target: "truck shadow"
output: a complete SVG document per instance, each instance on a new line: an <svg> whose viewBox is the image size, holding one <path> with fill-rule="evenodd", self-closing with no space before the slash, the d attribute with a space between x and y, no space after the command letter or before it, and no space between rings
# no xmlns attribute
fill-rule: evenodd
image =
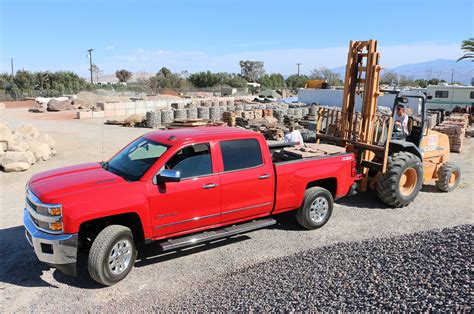
<svg viewBox="0 0 474 314"><path fill-rule="evenodd" d="M18 226L10 228L2 229L0 231L0 286L2 283L25 287L49 287L57 288L59 287L42 279L41 277L45 271L49 271L52 267L38 260L32 248L25 237L25 230L23 226ZM80 256L78 264L78 277L72 277L65 275L56 269L53 272L53 277L59 282L73 286L89 289L94 289L103 287L92 280L88 274L86 264L87 260L84 261L84 257Z"/></svg>
<svg viewBox="0 0 474 314"><path fill-rule="evenodd" d="M179 249L167 252L163 252L159 244L154 242L149 244L145 247L145 258L142 258L135 263L135 267L142 267L157 263L166 261L190 255L220 247L240 242L251 239L250 237L244 234L240 234L227 238L218 239L211 242L204 243L194 246L186 247Z"/></svg>
<svg viewBox="0 0 474 314"><path fill-rule="evenodd" d="M26 239L23 226L15 226L17 227L8 228L0 230L0 254L1 258L0 263L0 283L3 283L27 287L55 287L41 278L43 272L49 270L49 266L43 263L39 262L32 248Z"/></svg>
<svg viewBox="0 0 474 314"><path fill-rule="evenodd" d="M361 192L353 196L348 197L337 200L335 203L341 205L358 208L373 209L384 210L392 208L380 200L374 191L368 191L366 192Z"/></svg>

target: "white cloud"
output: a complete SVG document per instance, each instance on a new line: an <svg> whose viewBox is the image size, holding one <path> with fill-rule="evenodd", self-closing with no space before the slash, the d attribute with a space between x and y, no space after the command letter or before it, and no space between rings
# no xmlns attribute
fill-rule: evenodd
<svg viewBox="0 0 474 314"><path fill-rule="evenodd" d="M115 63L123 67L128 67L136 71L155 71L164 66L176 71L188 70L192 72L207 70L217 71L240 72L239 60L257 60L264 61L266 72L279 72L285 74L296 73L296 63L302 63L301 67L302 73L308 73L316 67L323 67L333 68L346 64L348 45L341 47L319 48L309 49L297 48L234 52L227 54L215 55L199 51L180 51L137 49L128 54L114 56ZM391 68L405 64L422 62L437 59L456 59L461 53L459 43L448 44L428 43L418 43L402 45L382 45L378 44L381 55L381 65L386 68Z"/></svg>
<svg viewBox="0 0 474 314"><path fill-rule="evenodd" d="M113 45L109 45L105 47L105 50L108 51L114 51L115 50L115 46Z"/></svg>

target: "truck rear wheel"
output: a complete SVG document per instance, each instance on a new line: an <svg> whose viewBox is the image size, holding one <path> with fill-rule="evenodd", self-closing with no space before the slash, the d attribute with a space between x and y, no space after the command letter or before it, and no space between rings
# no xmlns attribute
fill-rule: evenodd
<svg viewBox="0 0 474 314"><path fill-rule="evenodd" d="M132 233L129 228L119 225L111 225L102 230L95 239L91 247L88 258L88 270L91 277L96 281L106 286L110 286L118 282L127 276L134 264L136 259L137 253Z"/></svg>
<svg viewBox="0 0 474 314"><path fill-rule="evenodd" d="M423 166L419 158L414 154L407 152L398 152L389 157L387 169L386 173L377 177L376 190L379 197L385 203L394 207L405 207L415 199L421 189L423 178Z"/></svg>
<svg viewBox="0 0 474 314"><path fill-rule="evenodd" d="M436 185L440 191L446 192L450 192L454 190L459 184L461 177L461 171L458 166L451 163L444 163L438 170L438 180L436 181Z"/></svg>
<svg viewBox="0 0 474 314"><path fill-rule="evenodd" d="M333 206L334 201L331 193L327 190L323 188L319 187L313 187L306 190L302 206L298 209L296 214L296 218L299 224L303 227L310 230L319 228L326 224L332 214Z"/></svg>

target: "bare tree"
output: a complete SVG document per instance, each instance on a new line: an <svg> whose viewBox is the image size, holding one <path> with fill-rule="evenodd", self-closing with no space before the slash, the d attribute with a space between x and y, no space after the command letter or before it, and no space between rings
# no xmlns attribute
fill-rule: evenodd
<svg viewBox="0 0 474 314"><path fill-rule="evenodd" d="M397 84L398 80L398 75L395 71L389 70L384 70L382 76L381 74L380 83L389 85L393 86Z"/></svg>
<svg viewBox="0 0 474 314"><path fill-rule="evenodd" d="M96 79L96 83L100 82L99 81L99 76L103 74L103 71L95 64L93 64L91 70L92 68L92 73L94 74Z"/></svg>
<svg viewBox="0 0 474 314"><path fill-rule="evenodd" d="M340 78L340 74L334 72L327 68L323 67L312 70L310 76L311 79L316 79L325 80L330 86L341 85L342 85L342 82Z"/></svg>
<svg viewBox="0 0 474 314"><path fill-rule="evenodd" d="M124 69L122 69L115 72L116 77L118 78L120 82L126 82L132 77L132 73L131 72Z"/></svg>

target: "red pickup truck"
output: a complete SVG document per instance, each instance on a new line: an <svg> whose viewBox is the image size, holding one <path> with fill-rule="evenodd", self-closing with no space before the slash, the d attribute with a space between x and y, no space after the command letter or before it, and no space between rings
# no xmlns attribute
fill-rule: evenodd
<svg viewBox="0 0 474 314"><path fill-rule="evenodd" d="M33 175L26 187L26 204L24 212L26 235L39 260L59 269L66 274L75 275L78 250L82 247L88 254L88 270L93 279L105 285L112 285L127 276L144 244L158 240L163 251L172 250L268 226L277 223L270 215L296 210L296 219L304 228L311 229L323 226L331 216L334 199L353 193L357 179L355 158L351 153L339 153L319 157L280 161L276 161L272 153L284 145L269 146L261 134L242 129L222 127L205 127L151 132L135 140L122 149L107 162L82 164L53 170Z"/></svg>

